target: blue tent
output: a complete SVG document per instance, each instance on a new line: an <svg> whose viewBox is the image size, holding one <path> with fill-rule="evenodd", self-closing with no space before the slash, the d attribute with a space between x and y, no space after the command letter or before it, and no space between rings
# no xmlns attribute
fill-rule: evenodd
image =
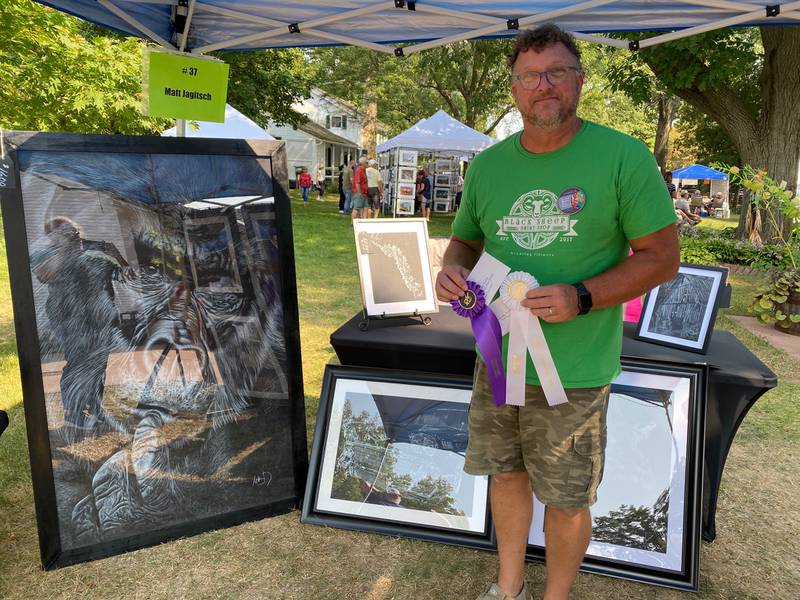
<svg viewBox="0 0 800 600"><path fill-rule="evenodd" d="M484 37L515 36L518 29L550 21L576 34L579 39L625 48L637 49L724 27L753 25L800 24L800 1L738 0L734 2L711 0L666 1L660 0L588 0L581 2L553 0L536 1L438 0L322 0L299 2L261 0L37 0L42 3L108 28L153 40L166 47L200 54L222 49L245 49L331 45L356 45L392 54L405 55L460 40ZM634 35L629 41L592 35L597 32L619 32L644 30L676 30L641 41ZM394 47L399 42L411 42L411 46Z"/></svg>
<svg viewBox="0 0 800 600"><path fill-rule="evenodd" d="M706 166L697 164L694 164L672 171L673 179L685 179L708 180L727 180L730 178L726 174Z"/></svg>

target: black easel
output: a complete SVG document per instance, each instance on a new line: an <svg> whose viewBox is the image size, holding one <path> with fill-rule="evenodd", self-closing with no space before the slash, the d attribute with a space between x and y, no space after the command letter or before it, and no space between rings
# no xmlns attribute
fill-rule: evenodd
<svg viewBox="0 0 800 600"><path fill-rule="evenodd" d="M375 320L383 320L405 318L419 319L421 324L427 326L431 324L431 318L421 314L416 310L411 315L395 315L387 316L385 312L378 316L371 316L367 315L366 308L362 308L362 319L359 323L358 327L360 331L368 331L370 321Z"/></svg>

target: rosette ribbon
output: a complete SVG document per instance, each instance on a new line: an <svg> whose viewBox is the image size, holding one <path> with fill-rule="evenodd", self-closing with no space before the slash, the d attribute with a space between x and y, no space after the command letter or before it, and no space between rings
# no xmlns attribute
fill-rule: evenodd
<svg viewBox="0 0 800 600"><path fill-rule="evenodd" d="M530 354L544 394L550 407L567 402L568 400L550 352L538 318L520 304L525 298L529 289L538 287L538 283L532 275L520 271L509 274L500 286L500 299L507 307L508 331L509 338L507 353L506 386L506 402L510 405L525 406L525 394L527 355Z"/></svg>
<svg viewBox="0 0 800 600"><path fill-rule="evenodd" d="M503 367L501 343L502 333L500 324L495 314L487 307L485 293L479 284L473 281L467 281L468 288L460 299L450 301L452 308L459 315L470 319L473 332L477 344L486 365L489 380L496 406L503 406L506 402L506 380Z"/></svg>

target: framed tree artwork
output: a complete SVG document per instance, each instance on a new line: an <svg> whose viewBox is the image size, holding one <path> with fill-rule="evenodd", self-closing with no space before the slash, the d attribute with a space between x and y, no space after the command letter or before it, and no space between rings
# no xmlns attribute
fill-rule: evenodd
<svg viewBox="0 0 800 600"><path fill-rule="evenodd" d="M311 523L489 549L491 545L488 506L488 478L468 475L463 470L467 438L467 418L472 382L468 377L434 375L328 365L325 372L301 521Z"/></svg>

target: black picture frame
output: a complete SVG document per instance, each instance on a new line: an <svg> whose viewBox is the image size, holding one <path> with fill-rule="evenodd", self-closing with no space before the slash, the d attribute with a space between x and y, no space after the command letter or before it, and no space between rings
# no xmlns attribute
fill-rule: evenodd
<svg viewBox="0 0 800 600"><path fill-rule="evenodd" d="M592 540L581 567L582 571L695 592L699 584L699 554L701 538L703 457L704 449L707 366L682 364L623 358L622 363L623 373L612 385L608 417L608 442L603 482L598 490L598 502L592 507L593 525ZM534 497L534 514L526 557L528 561L543 562L545 554L543 544L543 505ZM637 420L648 423L648 434L631 435L643 428L627 427ZM650 498L652 505L642 503L641 498ZM658 493L666 481L667 487Z"/></svg>
<svg viewBox="0 0 800 600"><path fill-rule="evenodd" d="M654 288L646 295L635 338L648 342L703 354L707 352L720 302L726 293L727 268L721 267L681 263L678 274L673 279Z"/></svg>
<svg viewBox="0 0 800 600"><path fill-rule="evenodd" d="M326 365L301 518L304 523L411 538L489 550L493 549L488 499L488 478L463 474L463 453L466 448L466 421L472 386L470 377L358 367ZM418 470L433 469L446 474L442 480L462 482L451 488L453 497L448 497L446 506L458 505L467 508L460 517L447 514L441 509L404 508L406 500L415 496L409 491L413 477L397 485L399 506L370 504L371 488L379 492L391 490L391 480L386 479L386 455L402 446L389 471L398 480L404 478L394 470L396 465L411 464ZM341 432L347 417L347 401L353 413L363 404L381 420L385 446L375 453L375 446L367 446L352 438L348 441ZM355 488L348 478L362 479L361 474L373 479ZM361 423L369 423L369 414L364 410ZM386 391L410 392L408 396L390 394Z"/></svg>
<svg viewBox="0 0 800 600"><path fill-rule="evenodd" d="M215 529L290 511L300 504L308 466L297 298L285 142L10 132L5 135L6 157L13 165L14 183L0 188L25 410L42 567L50 569L104 557ZM79 257L106 264L114 246L132 271L114 267L111 288L103 287L119 315L106 321L116 340L129 341L129 356L159 356L146 383L111 363L124 352L105 351L105 365L90 381L100 385L98 408L103 407L104 419L83 420L79 427L62 421L61 406L66 367L51 367L72 342L52 342L60 313L53 307L53 325L41 297L49 254L31 256L36 242L49 243L48 235L68 235L72 220L80 242ZM198 338L156 337L159 322L173 320L176 330L190 325L157 313L122 309L124 291L135 284L143 300L145 290L169 290L168 297L185 308L205 303L204 346L183 352ZM119 512L115 528L108 528L93 487L101 472L117 476L112 459L119 454L132 459L133 471L121 471L139 495L130 513ZM258 203L272 215L271 254L258 257L259 279L253 275L254 250L235 215L246 204ZM227 232L216 251L190 256L181 222L205 211L219 215ZM167 364L178 365L186 400L208 394L209 404L164 404L177 398L158 391ZM128 411L114 411L107 392L115 385L112 377L118 375L137 390ZM120 224L113 240L102 233L109 220L124 214L150 218L137 235ZM194 438L168 438L158 423L181 424L187 414L199 426ZM143 500L155 478L146 478L150 468L175 487L161 492L159 509ZM273 341L273 359L232 370L233 349L256 358ZM69 487L62 476L70 452L89 478ZM234 264L240 279L227 287L214 279L219 261ZM96 460L82 450L99 448L101 436L120 444L115 454ZM179 459L191 474L184 479L165 477L166 469L177 469ZM150 435L152 454L134 444ZM244 441L249 443L250 453L234 459ZM84 303L95 302L91 290L82 288ZM72 274L61 258L56 272ZM117 479L109 476L108 489L118 492ZM43 209L43 192L56 190ZM200 450L215 459L202 462L196 455ZM144 431L142 423L149 418L157 424ZM286 376L280 384L274 374L277 368ZM199 269L213 272L203 282ZM86 240L85 230L102 236ZM169 494L180 491L181 505ZM248 393L268 389L267 397ZM127 413L133 426L119 416ZM201 303L198 289L207 294Z"/></svg>

